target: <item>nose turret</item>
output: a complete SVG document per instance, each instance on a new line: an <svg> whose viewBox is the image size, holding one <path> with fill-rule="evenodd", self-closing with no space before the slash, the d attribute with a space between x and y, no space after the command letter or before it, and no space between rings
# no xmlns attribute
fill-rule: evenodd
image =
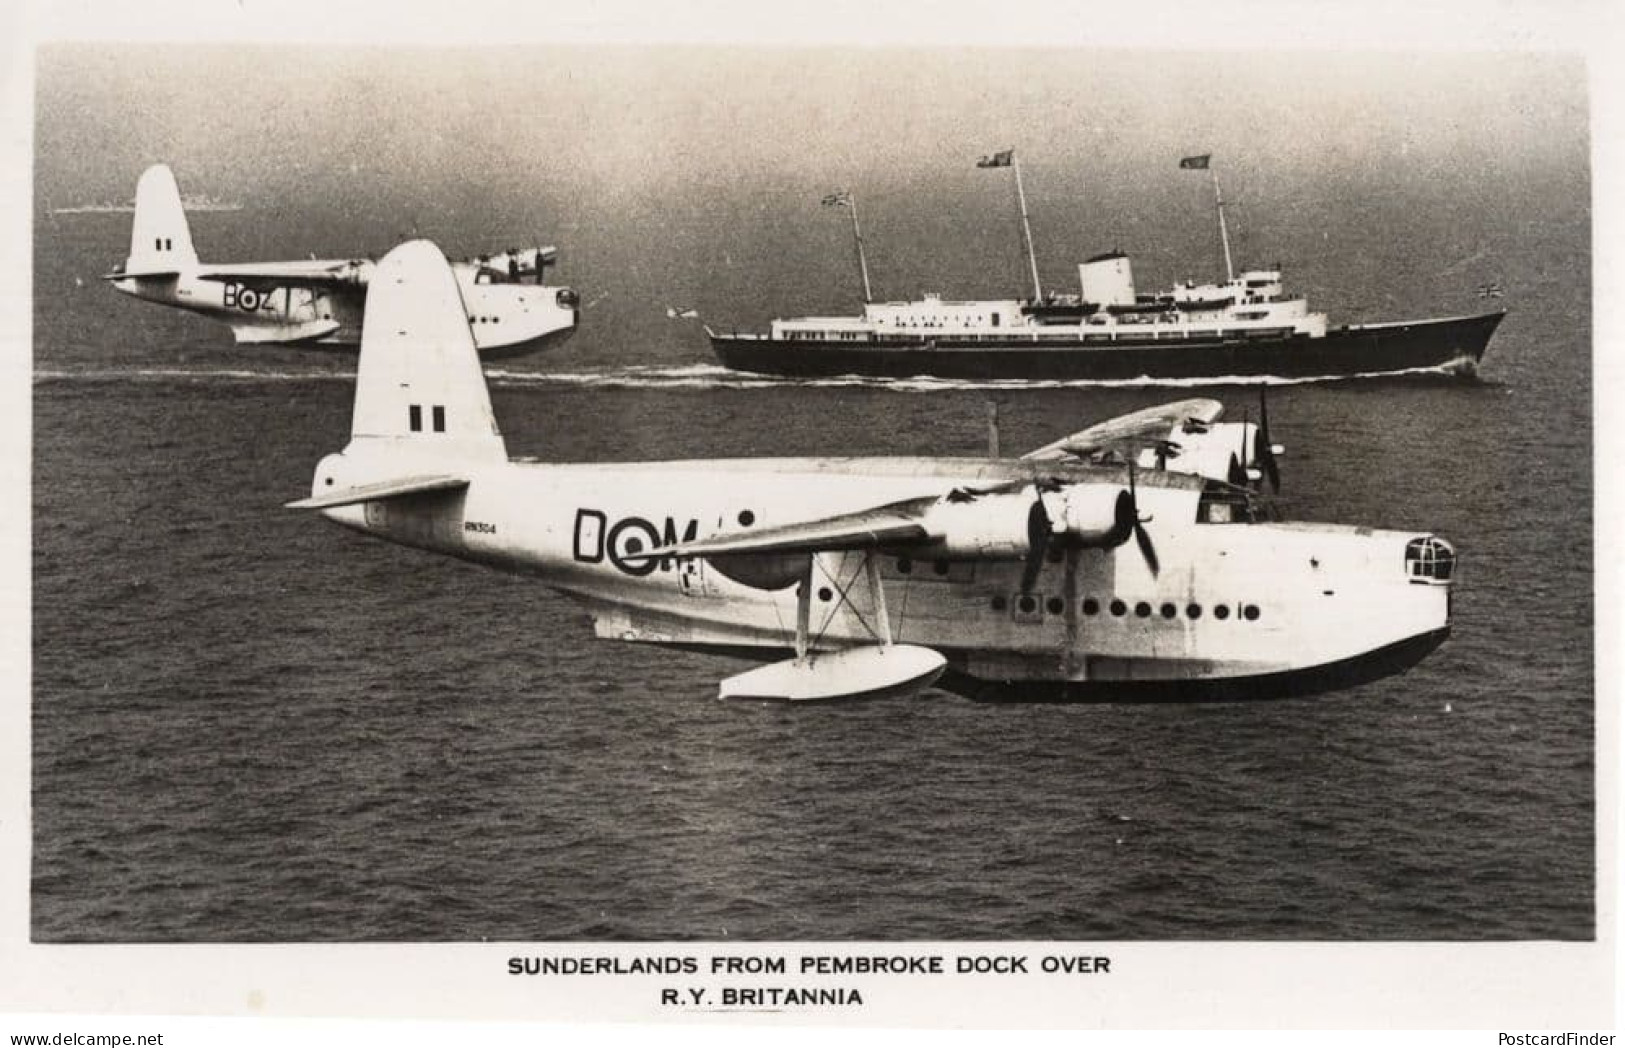
<svg viewBox="0 0 1625 1048"><path fill-rule="evenodd" d="M1431 585L1450 585L1458 559L1453 546L1445 540L1431 535L1412 538L1405 547L1405 570L1407 578L1414 584Z"/></svg>

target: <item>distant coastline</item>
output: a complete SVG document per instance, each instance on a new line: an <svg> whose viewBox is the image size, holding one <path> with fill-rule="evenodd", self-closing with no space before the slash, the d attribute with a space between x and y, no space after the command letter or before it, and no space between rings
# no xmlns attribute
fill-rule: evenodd
<svg viewBox="0 0 1625 1048"><path fill-rule="evenodd" d="M122 203L101 202L50 208L49 213L53 215L115 213L134 213L134 202ZM243 204L216 200L208 197L182 197L183 210L199 212L217 212L238 211L242 209Z"/></svg>

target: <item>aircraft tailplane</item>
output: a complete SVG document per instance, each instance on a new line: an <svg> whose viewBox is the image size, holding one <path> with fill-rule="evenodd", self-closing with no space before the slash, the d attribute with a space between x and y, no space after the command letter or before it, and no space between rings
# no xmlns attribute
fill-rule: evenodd
<svg viewBox="0 0 1625 1048"><path fill-rule="evenodd" d="M465 307L453 270L437 246L425 239L402 243L383 257L369 281L357 374L350 447L347 452L399 454L438 461L507 461L506 447L496 422Z"/></svg>
<svg viewBox="0 0 1625 1048"><path fill-rule="evenodd" d="M174 274L183 268L195 266L198 261L175 177L168 166L160 164L147 168L138 182L132 226L130 252L123 271L130 276Z"/></svg>

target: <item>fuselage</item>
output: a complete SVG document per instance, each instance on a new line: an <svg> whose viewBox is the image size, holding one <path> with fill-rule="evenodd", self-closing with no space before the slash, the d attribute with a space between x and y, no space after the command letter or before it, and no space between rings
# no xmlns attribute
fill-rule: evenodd
<svg viewBox="0 0 1625 1048"><path fill-rule="evenodd" d="M1022 592L1020 559L922 559L908 549L819 553L814 560L811 632L815 648L834 649L874 642L874 601L862 582L865 556L877 557L893 638L941 651L949 660L954 688L984 698L1137 699L1236 698L1320 691L1395 672L1420 659L1447 636L1453 551L1432 535L1332 525L1257 521L1236 493L1183 474L1148 472L1138 476L1139 509L1161 569L1153 572L1137 542L1106 549L1053 549L1032 590ZM822 458L566 465L518 462L470 466L468 488L324 510L329 519L379 537L535 577L589 605L599 636L759 656L791 647L795 633L797 572L766 559L647 558L649 549L719 533L816 519L964 486L1001 484L1041 475L1066 484L1128 485L1124 469L977 459L909 458L854 459ZM331 455L317 471L317 485L346 482L359 464Z"/></svg>

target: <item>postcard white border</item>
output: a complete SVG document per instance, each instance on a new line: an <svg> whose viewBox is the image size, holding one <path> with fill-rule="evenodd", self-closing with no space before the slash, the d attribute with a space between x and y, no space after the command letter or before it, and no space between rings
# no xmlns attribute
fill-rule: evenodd
<svg viewBox="0 0 1625 1048"><path fill-rule="evenodd" d="M621 43L895 47L972 46L1350 50L1545 51L1584 55L1590 68L1593 146L1597 463L1617 463L1622 386L1620 276L1625 124L1621 117L1619 5L1571 3L1520 5L1393 0L1347 5L1232 0L1180 4L922 3L839 0L763 9L747 0L671 5L620 0L587 4L320 3L309 0L47 4L35 1L0 14L6 50L1 178L6 192L0 266L1 425L5 426L4 478L13 501L5 526L7 598L0 605L0 667L7 700L0 708L0 1013L347 1016L669 1023L636 977L557 980L507 975L506 958L558 951L627 956L648 952L637 947L501 945L319 946L41 946L28 943L31 380L33 46L54 41L180 41L298 44L448 45ZM1594 943L1382 944L1090 943L1077 951L1114 957L1114 973L1091 984L967 976L945 984L901 977L882 980L862 1009L726 1017L725 1022L798 1025L1161 1028L1598 1028L1617 1022L1620 559L1619 481L1606 468L1596 475L1598 941ZM956 956L977 949L966 943L881 948ZM809 952L811 944L725 946L727 952ZM1060 943L1009 946L1035 956L1060 950ZM708 947L675 943L669 951L706 956ZM716 1016L691 1016L679 1021L707 1026Z"/></svg>

